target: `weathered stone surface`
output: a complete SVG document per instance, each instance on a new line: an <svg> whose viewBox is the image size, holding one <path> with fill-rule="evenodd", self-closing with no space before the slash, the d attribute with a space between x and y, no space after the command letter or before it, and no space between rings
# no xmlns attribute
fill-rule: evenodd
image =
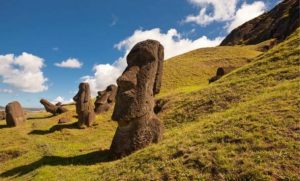
<svg viewBox="0 0 300 181"><path fill-rule="evenodd" d="M118 121L118 126L110 150L111 153L114 158L125 156L152 143L156 143L162 139L163 126L161 122L154 113L154 95L160 92L161 81L163 68L164 50L163 46L157 41L151 40L146 40L135 45L128 55L127 58L127 67L121 76L117 79L118 88L114 110L112 117L113 120Z"/></svg>
<svg viewBox="0 0 300 181"><path fill-rule="evenodd" d="M278 42L282 41L299 27L300 22L299 19L299 0L285 0L279 4L269 12L262 15L254 19L247 22L235 29L222 41L221 46L232 45L242 45L257 44L264 41L271 39L277 39Z"/></svg>
<svg viewBox="0 0 300 181"><path fill-rule="evenodd" d="M97 114L101 114L99 113L105 112L109 110L110 110L113 105L115 101L115 97L117 92L117 86L115 85L109 85L105 90L101 91L98 92L98 95L94 104L95 104L95 113Z"/></svg>
<svg viewBox="0 0 300 181"><path fill-rule="evenodd" d="M45 108L46 111L54 115L60 114L68 111L67 109L62 107L62 104L57 104L55 105L51 103L45 99L41 99L40 102Z"/></svg>
<svg viewBox="0 0 300 181"><path fill-rule="evenodd" d="M228 66L230 67L219 67L217 70L216 75L209 79L209 83L210 83L214 82L218 80L223 76L226 74L227 74L236 68L234 67Z"/></svg>
<svg viewBox="0 0 300 181"><path fill-rule="evenodd" d="M5 111L0 111L0 120L4 120L6 118L6 114Z"/></svg>
<svg viewBox="0 0 300 181"><path fill-rule="evenodd" d="M15 101L8 104L5 109L6 115L6 122L8 126L14 127L19 125L26 121L26 118L25 113L20 103L16 101Z"/></svg>
<svg viewBox="0 0 300 181"><path fill-rule="evenodd" d="M54 105L57 106L62 106L62 103L60 102L58 102Z"/></svg>
<svg viewBox="0 0 300 181"><path fill-rule="evenodd" d="M88 83L80 83L78 92L74 97L73 99L76 103L76 112L78 115L78 121L77 123L78 127L83 128L85 124L85 126L91 126L95 119L94 107L91 99L90 88Z"/></svg>
<svg viewBox="0 0 300 181"><path fill-rule="evenodd" d="M59 119L58 124L61 124L71 122L71 120L67 118L63 117Z"/></svg>

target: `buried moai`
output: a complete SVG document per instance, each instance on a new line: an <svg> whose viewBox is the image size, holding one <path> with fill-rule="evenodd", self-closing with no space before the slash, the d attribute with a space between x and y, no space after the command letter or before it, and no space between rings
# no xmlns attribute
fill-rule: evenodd
<svg viewBox="0 0 300 181"><path fill-rule="evenodd" d="M5 109L6 115L6 122L8 126L13 127L19 126L21 124L26 121L26 118L25 113L20 103L16 101L15 101L8 104Z"/></svg>
<svg viewBox="0 0 300 181"><path fill-rule="evenodd" d="M160 92L163 67L164 52L164 48L158 41L152 40L146 40L135 45L128 55L127 58L127 67L121 76L117 79L118 88L115 105L112 117L112 119L118 122L118 127L114 136L110 150L111 156L114 158L119 158L127 155L152 143L156 143L162 139L163 129L163 125L153 111L154 105L154 95Z"/></svg>
<svg viewBox="0 0 300 181"><path fill-rule="evenodd" d="M40 102L44 107L46 111L54 115L61 114L68 111L67 109L62 107L62 104L57 104L55 105L51 103L45 99L41 99Z"/></svg>
<svg viewBox="0 0 300 181"><path fill-rule="evenodd" d="M113 105L114 101L115 103L115 98L117 91L117 86L112 84L113 85L109 85L104 91L100 91L99 90L98 95L94 104L95 104L95 110L94 110L96 114L99 114L107 111L110 110Z"/></svg>
<svg viewBox="0 0 300 181"><path fill-rule="evenodd" d="M226 74L227 74L236 68L232 67L219 67L217 70L216 75L209 79L209 83L210 83L214 82L218 80L223 76Z"/></svg>
<svg viewBox="0 0 300 181"><path fill-rule="evenodd" d="M91 99L90 88L88 83L80 83L78 92L74 97L73 99L76 103L76 112L78 115L78 120L77 124L79 128L83 128L84 125L90 127L95 119L94 107Z"/></svg>

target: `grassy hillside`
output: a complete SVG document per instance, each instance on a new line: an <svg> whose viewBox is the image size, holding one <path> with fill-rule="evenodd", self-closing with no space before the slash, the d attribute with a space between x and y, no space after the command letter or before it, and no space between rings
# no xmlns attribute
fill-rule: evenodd
<svg viewBox="0 0 300 181"><path fill-rule="evenodd" d="M161 95L165 95L167 94L198 89L208 84L208 79L215 75L218 67L227 66L240 67L248 63L255 57L261 53L261 52L255 50L251 47L226 47L204 48L195 50L182 55L177 56L166 61L164 65L163 79L163 83L161 91Z"/></svg>
<svg viewBox="0 0 300 181"><path fill-rule="evenodd" d="M166 126L164 140L158 144L152 145L125 158L114 161L108 160L108 150L117 124L110 120L111 111L98 117L95 125L91 128L82 130L74 129L71 124L55 125L59 117L51 117L46 113L30 115L33 119L28 120L26 124L17 128L5 128L4 122L0 122L0 179L5 180L15 179L22 180L172 180L297 180L300 169L300 121L299 104L300 100L299 89L300 74L299 67L299 29L290 38L267 52L255 57L260 53L249 50L245 47L229 47L202 49L180 56L166 62L163 92L160 97L168 101L164 110L160 115ZM250 62L214 83L208 85L207 80L214 72L216 67L226 63L241 65L245 63L249 58ZM72 117L75 112L70 112L63 116ZM248 57L241 50L249 52Z"/></svg>

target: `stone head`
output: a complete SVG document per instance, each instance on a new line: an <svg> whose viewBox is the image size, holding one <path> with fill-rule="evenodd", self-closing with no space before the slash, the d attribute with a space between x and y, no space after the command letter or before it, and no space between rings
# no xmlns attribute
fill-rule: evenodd
<svg viewBox="0 0 300 181"><path fill-rule="evenodd" d="M41 99L40 102L41 104L49 106L50 105L52 105L50 102L45 99Z"/></svg>
<svg viewBox="0 0 300 181"><path fill-rule="evenodd" d="M88 83L80 83L79 86L79 90L77 94L73 99L75 102L84 102L82 101L87 102L90 98L91 94L90 93L90 88Z"/></svg>
<svg viewBox="0 0 300 181"><path fill-rule="evenodd" d="M121 76L117 79L118 89L116 97L116 102L114 110L112 117L113 120L127 122L133 119L141 117L153 112L154 102L154 95L158 93L160 89L161 83L163 62L164 56L164 49L162 45L157 41L153 40L146 40L135 45L130 52L127 57L127 67Z"/></svg>
<svg viewBox="0 0 300 181"><path fill-rule="evenodd" d="M103 105L105 104L114 102L117 90L117 86L113 85L109 85L104 91L100 91L98 92L98 96L96 102L96 104Z"/></svg>

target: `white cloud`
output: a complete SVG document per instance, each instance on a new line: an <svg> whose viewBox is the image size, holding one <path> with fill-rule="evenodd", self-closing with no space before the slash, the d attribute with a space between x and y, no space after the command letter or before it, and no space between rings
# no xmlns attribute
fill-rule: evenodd
<svg viewBox="0 0 300 181"><path fill-rule="evenodd" d="M59 63L55 63L54 65L58 67L67 68L81 68L83 64L84 63L81 63L78 59L72 58L70 58L66 60Z"/></svg>
<svg viewBox="0 0 300 181"><path fill-rule="evenodd" d="M112 65L108 64L103 64L95 65L93 69L95 73L94 76L86 76L82 77L82 81L85 82L89 83L92 95L96 95L97 93L97 91L105 89L108 85L112 84L116 84L116 80L121 74L124 66L118 65L117 63Z"/></svg>
<svg viewBox="0 0 300 181"><path fill-rule="evenodd" d="M227 22L225 27L228 33L233 30L233 29L250 20L260 15L265 12L266 6L264 2L260 1L254 1L251 5L244 2L240 8L237 7L239 0L223 0L225 1L219 0L187 0L191 3L200 9L199 14L195 15L188 15L183 22L188 23L195 23L203 26L215 22Z"/></svg>
<svg viewBox="0 0 300 181"><path fill-rule="evenodd" d="M26 92L35 93L44 91L48 89L48 87L46 84L47 80L44 76L42 70L41 70L44 65L44 60L41 58L31 54L24 52L19 56L15 56L14 54L0 55L0 77L2 77L2 82L10 85L22 91Z"/></svg>
<svg viewBox="0 0 300 181"><path fill-rule="evenodd" d="M57 104L55 103L61 102L62 104L66 104L74 102L73 99L65 100L65 98L60 96L56 97L53 101L50 102L53 104Z"/></svg>
<svg viewBox="0 0 300 181"><path fill-rule="evenodd" d="M246 22L264 13L266 9L265 3L261 1L257 1L251 4L243 3L240 9L238 9L235 15L233 20L227 25L227 32L229 32Z"/></svg>
<svg viewBox="0 0 300 181"><path fill-rule="evenodd" d="M14 92L10 89L0 89L0 93L9 94L13 93Z"/></svg>
<svg viewBox="0 0 300 181"><path fill-rule="evenodd" d="M194 15L189 15L185 18L184 22L188 23L192 22L196 23L200 25L206 25L211 23L215 21L226 21L230 20L234 17L238 0L189 0L190 3L200 8L199 13L200 14Z"/></svg>
<svg viewBox="0 0 300 181"><path fill-rule="evenodd" d="M105 89L109 84L116 84L116 80L121 74L126 67L126 57L129 52L135 44L141 41L148 39L153 39L158 41L164 46L165 50L165 59L167 59L175 56L198 48L207 47L211 47L219 45L223 38L222 37L218 37L212 40L208 39L205 35L195 40L191 40L186 38L182 38L181 34L175 29L171 29L166 33L162 33L159 28L148 30L137 30L129 37L114 46L119 50L123 50L125 55L121 57L112 64L101 64L93 66L95 72L93 76L85 76L81 78L83 82L89 82L93 95L96 95L97 91Z"/></svg>

